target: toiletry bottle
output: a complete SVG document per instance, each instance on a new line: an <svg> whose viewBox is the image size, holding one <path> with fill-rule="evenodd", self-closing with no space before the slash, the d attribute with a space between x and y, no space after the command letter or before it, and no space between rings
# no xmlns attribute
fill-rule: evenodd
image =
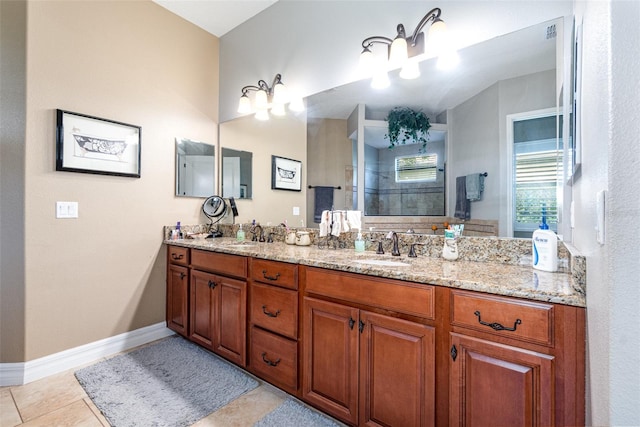
<svg viewBox="0 0 640 427"><path fill-rule="evenodd" d="M365 250L365 241L363 240L361 232L358 232L357 237L355 241L355 252L364 252Z"/></svg>
<svg viewBox="0 0 640 427"><path fill-rule="evenodd" d="M181 224L179 220L176 225L176 227L172 232L171 239L174 240L182 239Z"/></svg>
<svg viewBox="0 0 640 427"><path fill-rule="evenodd" d="M447 260L456 260L458 257L457 241L456 240L455 231L452 229L448 229L444 231L444 243L442 251L442 257Z"/></svg>
<svg viewBox="0 0 640 427"><path fill-rule="evenodd" d="M546 223L546 217L544 214L539 229L534 232L532 238L532 267L543 271L554 272L557 270L557 236L552 230L551 231Z"/></svg>
<svg viewBox="0 0 640 427"><path fill-rule="evenodd" d="M242 227L242 224L240 224L239 229L237 232L236 236L236 240L239 242L243 242L245 239L245 233Z"/></svg>

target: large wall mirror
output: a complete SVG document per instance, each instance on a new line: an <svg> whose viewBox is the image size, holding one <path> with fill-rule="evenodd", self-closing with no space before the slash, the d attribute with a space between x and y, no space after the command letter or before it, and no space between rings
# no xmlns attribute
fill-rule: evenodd
<svg viewBox="0 0 640 427"><path fill-rule="evenodd" d="M253 154L250 152L231 149L222 147L222 191L223 197L233 197L237 199L252 199L252 160Z"/></svg>
<svg viewBox="0 0 640 427"><path fill-rule="evenodd" d="M215 147L216 146L184 138L176 138L176 195L188 197L208 197L215 193Z"/></svg>
<svg viewBox="0 0 640 427"><path fill-rule="evenodd" d="M347 136L354 148L349 168L353 168L354 184L353 208L364 211L365 217L393 216L398 224L406 216L454 216L456 200L456 177L487 173L481 200L471 204L471 219L495 222L498 236L514 237L512 224L517 214L516 209L533 209L531 216L541 216L543 210L547 215L546 221L556 223L561 221L563 181L562 177L563 151L561 136L553 139L557 179L553 177L553 190L547 186L544 194L554 193L554 198L536 199L536 190L529 191L533 198L525 203L516 203L516 154L523 151L513 149L512 129L508 129L508 116L551 109L556 120L561 123L558 99L563 77L563 17L514 32L459 50L460 62L454 70L439 70L434 58L420 62L420 77L414 80L402 80L396 71L390 73L391 86L382 90L371 89L369 80L362 80L307 97L308 119L316 121L326 119L348 121ZM422 182L399 183L398 166L404 163L398 159L414 158L420 154L420 144L412 144L389 150L384 119L392 107L405 106L426 113L432 123L427 152L434 173ZM323 158L309 163L308 169L323 167ZM334 141L323 141L329 148Z"/></svg>

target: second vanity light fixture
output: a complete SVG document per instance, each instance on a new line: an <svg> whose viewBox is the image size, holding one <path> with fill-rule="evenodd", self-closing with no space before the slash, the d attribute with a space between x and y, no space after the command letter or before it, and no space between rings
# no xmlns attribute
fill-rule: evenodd
<svg viewBox="0 0 640 427"><path fill-rule="evenodd" d="M259 80L257 85L250 85L242 87L242 93L239 102L238 113L243 114L247 114L255 111L255 117L260 120L269 120L269 110L273 115L280 116L286 115L285 106L289 102L289 110L298 112L304 110L304 105L301 98L290 95L288 90L282 82L282 75L277 73L270 87L265 80ZM249 98L249 91L255 91L253 107Z"/></svg>
<svg viewBox="0 0 640 427"><path fill-rule="evenodd" d="M446 37L446 26L441 17L441 8L434 8L423 17L411 35L407 36L403 24L397 24L397 36L393 39L382 36L372 36L363 40L362 44L363 50L360 56L360 67L362 71L369 73L373 76L371 85L375 88L384 88L389 86L388 70L401 68L400 77L404 79L414 79L420 76L418 56L425 53L425 35L422 31L426 24L432 21L429 30L429 42L439 53L438 67L443 68L453 67L457 62L457 53L449 49ZM388 55L387 61L377 61L370 49L375 44L387 45Z"/></svg>

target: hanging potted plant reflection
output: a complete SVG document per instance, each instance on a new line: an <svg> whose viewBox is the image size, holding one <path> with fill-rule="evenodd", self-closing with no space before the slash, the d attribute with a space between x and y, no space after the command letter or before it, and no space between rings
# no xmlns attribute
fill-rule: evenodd
<svg viewBox="0 0 640 427"><path fill-rule="evenodd" d="M386 136L390 142L389 149L393 149L396 145L410 143L422 143L420 152L425 153L428 140L428 131L431 126L428 118L423 112L414 110L407 107L394 107L388 114L386 120L388 123L388 133Z"/></svg>

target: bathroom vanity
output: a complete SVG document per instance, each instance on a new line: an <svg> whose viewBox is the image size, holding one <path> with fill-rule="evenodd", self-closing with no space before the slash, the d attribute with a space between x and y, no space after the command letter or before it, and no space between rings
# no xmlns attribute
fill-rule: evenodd
<svg viewBox="0 0 640 427"><path fill-rule="evenodd" d="M167 327L349 425L431 426L438 425L584 425L585 343L585 297L572 274L533 271L529 266L467 261L448 262L436 257L395 257L346 249L336 250L271 243L247 242L241 245L233 239L167 241Z"/></svg>

